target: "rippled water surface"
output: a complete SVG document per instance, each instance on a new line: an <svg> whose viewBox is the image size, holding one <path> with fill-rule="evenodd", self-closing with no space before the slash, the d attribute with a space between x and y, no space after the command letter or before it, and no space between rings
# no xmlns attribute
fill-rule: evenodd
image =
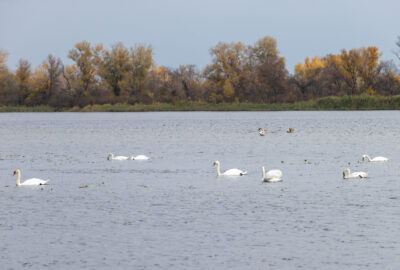
<svg viewBox="0 0 400 270"><path fill-rule="evenodd" d="M70 113L0 114L0 269L284 269L397 269L400 265L400 184L400 111L379 112L225 112L133 113ZM19 167L22 173L22 180L33 177L50 179L50 185L39 187L16 187L12 172ZM282 169L284 177L283 183L261 184L261 169L263 165L268 169ZM220 161L222 170L236 167L248 171L248 175L234 178L216 177L216 169L211 165L215 159ZM148 161L108 161L106 157L109 152L119 155L145 154L152 158ZM342 171L347 168L369 172L368 180L342 180ZM390 157L390 162L379 164L360 162L362 154ZM268 128L268 134L262 138L257 131L259 127ZM295 127L295 134L285 133L288 127Z"/></svg>

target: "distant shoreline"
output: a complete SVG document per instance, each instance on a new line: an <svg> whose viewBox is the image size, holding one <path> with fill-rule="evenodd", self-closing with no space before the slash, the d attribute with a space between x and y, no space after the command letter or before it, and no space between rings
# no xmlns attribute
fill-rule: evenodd
<svg viewBox="0 0 400 270"><path fill-rule="evenodd" d="M392 96L377 96L362 95L358 96L326 97L307 101L303 101L291 103L258 104L254 103L221 103L217 104L211 103L189 102L173 104L162 103L150 104L137 104L133 105L122 103L115 104L89 105L81 108L76 106L69 108L57 108L43 105L39 106L0 106L0 112L156 112L179 111L320 111L331 110L335 111L352 110L400 110L400 95Z"/></svg>

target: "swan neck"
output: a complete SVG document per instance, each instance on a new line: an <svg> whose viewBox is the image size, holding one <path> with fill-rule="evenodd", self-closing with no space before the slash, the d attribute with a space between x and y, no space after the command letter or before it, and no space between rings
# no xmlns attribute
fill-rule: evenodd
<svg viewBox="0 0 400 270"><path fill-rule="evenodd" d="M18 186L22 185L20 183L21 176L20 171L17 171L17 180L16 185Z"/></svg>
<svg viewBox="0 0 400 270"><path fill-rule="evenodd" d="M371 159L369 155L366 155L366 156L369 162L370 160L371 162Z"/></svg>
<svg viewBox="0 0 400 270"><path fill-rule="evenodd" d="M263 165L262 168L262 179L265 179L265 169Z"/></svg>
<svg viewBox="0 0 400 270"><path fill-rule="evenodd" d="M220 176L221 175L220 170L220 163L217 163L217 176Z"/></svg>

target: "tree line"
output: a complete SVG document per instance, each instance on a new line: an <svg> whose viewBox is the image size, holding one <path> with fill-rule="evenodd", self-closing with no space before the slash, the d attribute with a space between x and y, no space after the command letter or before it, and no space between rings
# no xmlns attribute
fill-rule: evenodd
<svg viewBox="0 0 400 270"><path fill-rule="evenodd" d="M8 53L0 49L0 105L48 105L59 107L85 106L91 104L124 103L133 104L172 103L187 102L220 103L224 102L231 103L247 102L256 103L272 103L304 101L327 96L347 96L364 94L389 96L400 94L400 74L393 61L384 61L380 59L382 53L375 47L363 47L321 57L306 58L304 62L296 64L293 75L287 71L284 57L280 56L275 38L265 36L252 45L246 45L240 42L228 43L221 42L211 49L212 62L201 71L194 65L182 65L177 68L171 68L157 65L153 59L153 51L151 46L139 45L129 48L120 43L116 43L110 48L105 48L102 44L93 46L87 41L78 42L68 53L68 58L74 62L70 65L64 65L60 59L50 54L43 63L33 68L28 60L20 59L15 72L11 72L6 63ZM400 36L396 44L399 50L395 55L400 61Z"/></svg>

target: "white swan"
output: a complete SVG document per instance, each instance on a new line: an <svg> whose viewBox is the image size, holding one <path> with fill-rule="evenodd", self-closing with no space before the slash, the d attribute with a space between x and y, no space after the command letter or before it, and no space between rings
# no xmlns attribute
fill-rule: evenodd
<svg viewBox="0 0 400 270"><path fill-rule="evenodd" d="M41 180L43 179L33 178L25 180L23 183L20 182L21 176L20 170L18 169L16 169L13 173L13 177L16 173L17 175L17 180L16 185L19 186L25 186L40 185L44 185L49 181Z"/></svg>
<svg viewBox="0 0 400 270"><path fill-rule="evenodd" d="M283 181L282 176L282 171L277 169L271 170L269 170L265 175L265 169L263 165L262 168L262 178L263 182L278 182Z"/></svg>
<svg viewBox="0 0 400 270"><path fill-rule="evenodd" d="M213 166L217 166L217 176L223 175L224 176L241 176L247 174L247 172L245 171L240 170L235 168L234 169L230 169L221 174L220 169L220 163L219 161L215 161L213 164Z"/></svg>
<svg viewBox="0 0 400 270"><path fill-rule="evenodd" d="M267 129L259 128L258 131L260 136L263 136L268 132Z"/></svg>
<svg viewBox="0 0 400 270"><path fill-rule="evenodd" d="M348 168L343 171L343 177L344 179L357 178L367 178L368 176L368 174L364 172L356 172L350 173L350 168L349 170Z"/></svg>
<svg viewBox="0 0 400 270"><path fill-rule="evenodd" d="M107 157L108 160L127 160L131 159L131 158L124 156L114 156L114 154L110 153Z"/></svg>
<svg viewBox="0 0 400 270"><path fill-rule="evenodd" d="M285 132L290 133L294 133L294 128L290 128Z"/></svg>
<svg viewBox="0 0 400 270"><path fill-rule="evenodd" d="M370 156L365 154L365 155L362 156L362 158L363 162L366 158L369 162L385 162L389 160L388 158L380 156L376 157L372 159L371 160Z"/></svg>
<svg viewBox="0 0 400 270"><path fill-rule="evenodd" d="M134 160L149 160L149 157L148 157L144 155L139 155L135 156L132 156L131 159Z"/></svg>

